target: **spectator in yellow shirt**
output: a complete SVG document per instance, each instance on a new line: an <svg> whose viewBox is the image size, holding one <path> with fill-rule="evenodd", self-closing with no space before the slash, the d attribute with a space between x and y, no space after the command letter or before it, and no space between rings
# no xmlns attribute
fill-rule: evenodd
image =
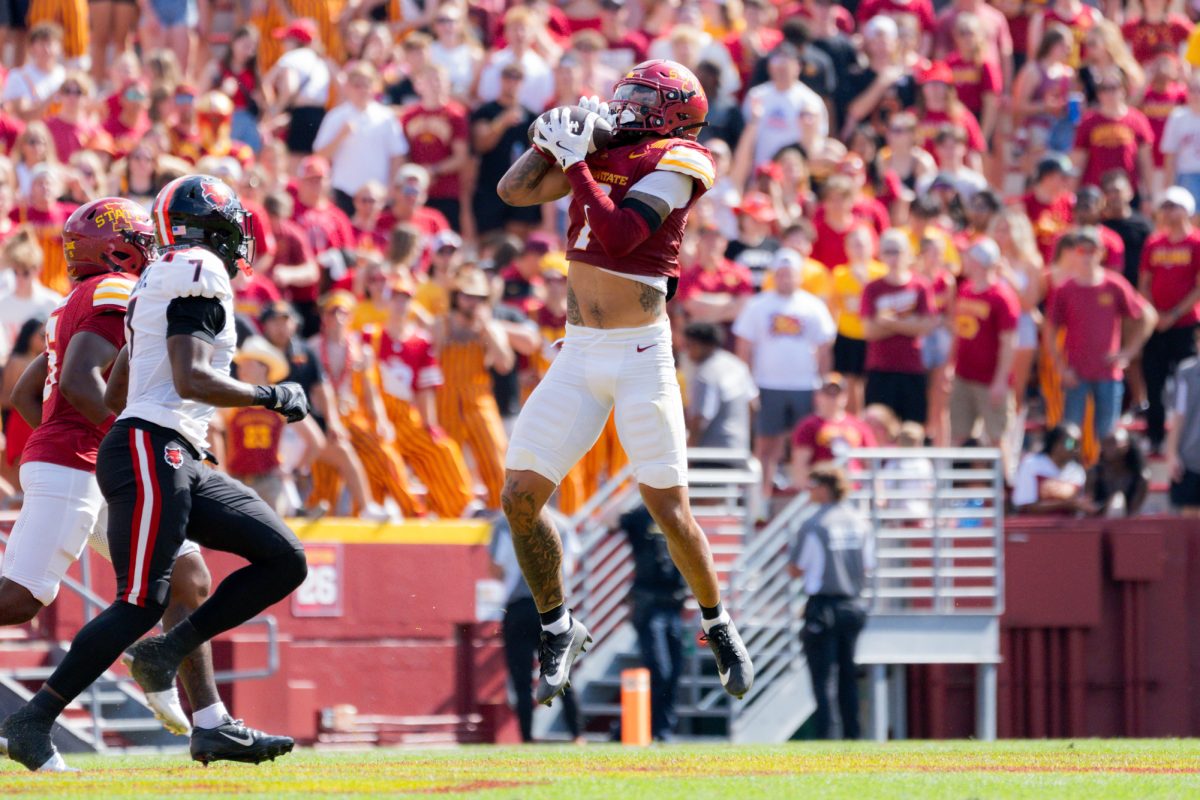
<svg viewBox="0 0 1200 800"><path fill-rule="evenodd" d="M835 268L832 273L830 306L836 321L838 331L833 350L834 370L842 374L847 381L850 412L857 413L863 408L866 349L865 331L860 312L861 297L866 284L887 274L887 267L874 257L875 238L869 226L861 223L847 234L845 245L849 262Z"/></svg>

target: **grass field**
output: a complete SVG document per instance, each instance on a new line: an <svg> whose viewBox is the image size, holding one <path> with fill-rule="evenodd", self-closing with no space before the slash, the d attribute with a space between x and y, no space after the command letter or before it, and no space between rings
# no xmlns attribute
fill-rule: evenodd
<svg viewBox="0 0 1200 800"><path fill-rule="evenodd" d="M5 760L0 768L0 796L81 798L158 798L189 795L276 798L367 796L465 798L488 800L672 800L738 800L912 798L920 800L1114 798L1200 798L1200 740L1054 742L844 744L794 744L782 746L675 746L636 750L615 746L544 746L521 748L470 747L428 751L300 752L263 766L220 764L205 768L183 757L71 757L68 762L87 771L73 775L35 775Z"/></svg>

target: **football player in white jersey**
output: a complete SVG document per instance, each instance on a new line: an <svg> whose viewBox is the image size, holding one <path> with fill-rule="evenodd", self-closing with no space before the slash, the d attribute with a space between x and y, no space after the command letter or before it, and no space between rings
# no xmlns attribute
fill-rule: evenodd
<svg viewBox="0 0 1200 800"><path fill-rule="evenodd" d="M64 660L33 698L4 722L10 757L33 771L61 760L50 738L51 727L66 705L98 678L122 652L135 680L148 693L166 691L174 685L179 664L201 644L255 616L299 587L308 572L302 545L268 505L244 485L206 466L208 426L216 407L265 406L295 423L309 413L305 396L299 385L253 386L233 379L229 373L235 346L232 277L252 260L254 241L248 225L249 216L231 189L218 179L204 175L179 178L162 189L152 210L160 256L145 269L129 300L125 324L129 366L126 408L100 444L96 474L109 511L108 542L117 579L117 600L80 630ZM167 606L171 571L178 549L185 539L245 557L249 564L226 578L203 604L164 635L136 641L157 624ZM192 758L205 763L222 757L257 763L291 751L293 740L261 733L227 717L213 728L195 727L191 742Z"/></svg>

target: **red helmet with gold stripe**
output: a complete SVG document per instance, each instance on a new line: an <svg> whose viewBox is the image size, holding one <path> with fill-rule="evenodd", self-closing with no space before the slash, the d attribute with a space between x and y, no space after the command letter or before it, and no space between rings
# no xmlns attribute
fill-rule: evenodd
<svg viewBox="0 0 1200 800"><path fill-rule="evenodd" d="M651 133L666 137L695 139L708 114L708 101L699 81L689 69L674 61L658 59L639 63L615 84L613 98L609 103L617 133L632 132Z"/></svg>
<svg viewBox="0 0 1200 800"><path fill-rule="evenodd" d="M118 271L139 274L155 255L154 228L150 216L140 205L124 198L108 197L90 202L76 209L65 223L63 230L63 245L68 274L76 281L94 275Z"/></svg>

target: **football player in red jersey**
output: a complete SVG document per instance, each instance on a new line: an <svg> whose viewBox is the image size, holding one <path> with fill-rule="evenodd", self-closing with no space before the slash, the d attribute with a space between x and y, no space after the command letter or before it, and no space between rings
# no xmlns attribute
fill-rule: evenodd
<svg viewBox="0 0 1200 800"><path fill-rule="evenodd" d="M690 512L687 490L686 430L665 305L678 278L678 254L690 207L714 183L714 163L707 149L695 141L709 107L697 78L686 68L672 61L654 60L637 65L616 84L612 102L580 99L589 112L582 124L572 120L568 108L555 109L538 120L533 147L510 168L497 189L502 200L517 207L545 203L570 195L567 331L562 350L521 411L509 444L502 501L524 576L532 591L542 619L538 702L548 703L568 685L570 667L589 639L586 627L567 612L561 575L562 543L543 506L572 466L593 446L614 407L619 437L630 458L644 503L667 537L672 557L701 605L703 630L717 660L718 674L726 691L739 699L752 687L753 664L722 602L707 539ZM607 114L616 133L607 150L591 153L593 128Z"/></svg>
<svg viewBox="0 0 1200 800"><path fill-rule="evenodd" d="M23 455L21 469L25 500L8 542L0 573L0 627L28 622L55 599L63 577L87 544L111 561L102 521L104 502L95 476L98 445L120 410L105 402L106 381L125 340L124 318L133 284L154 253L154 228L150 217L140 205L121 198L102 198L78 208L64 225L63 236L67 267L75 288L52 313L46 327L47 350L26 369L13 393L13 404L34 429ZM171 580L171 602L163 618L168 629L202 603L211 590L211 579L197 545L189 540L180 547ZM213 678L211 651L207 644L190 655L181 676L197 720L226 713ZM184 735L191 730L174 688L147 696L156 714L171 732ZM45 769L54 770L63 766L58 755Z"/></svg>

